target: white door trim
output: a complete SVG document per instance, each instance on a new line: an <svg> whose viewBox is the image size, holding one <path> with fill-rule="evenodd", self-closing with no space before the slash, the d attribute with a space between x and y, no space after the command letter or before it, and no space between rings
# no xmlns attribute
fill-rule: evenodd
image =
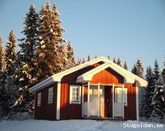
<svg viewBox="0 0 165 131"><path fill-rule="evenodd" d="M90 82L88 82L88 90L87 94L88 94L87 107L87 117L89 117L89 108L90 104L89 106L90 100Z"/></svg>
<svg viewBox="0 0 165 131"><path fill-rule="evenodd" d="M100 83L98 83L98 115L97 115L99 118L100 114Z"/></svg>
<svg viewBox="0 0 165 131"><path fill-rule="evenodd" d="M112 118L114 118L114 82L112 85L112 108L113 106L112 111Z"/></svg>
<svg viewBox="0 0 165 131"><path fill-rule="evenodd" d="M57 101L56 114L56 120L60 120L60 98L61 94L60 96L61 90L61 82L57 82Z"/></svg>
<svg viewBox="0 0 165 131"><path fill-rule="evenodd" d="M136 87L136 119L139 120L139 103L138 102L139 98L138 94L139 96L139 89L137 85L137 83L135 89Z"/></svg>

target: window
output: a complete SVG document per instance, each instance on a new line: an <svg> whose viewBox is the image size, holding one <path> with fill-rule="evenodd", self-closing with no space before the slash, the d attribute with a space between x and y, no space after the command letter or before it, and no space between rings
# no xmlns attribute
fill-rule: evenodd
<svg viewBox="0 0 165 131"><path fill-rule="evenodd" d="M73 104L80 104L81 88L82 87L75 85L70 85L70 103Z"/></svg>
<svg viewBox="0 0 165 131"><path fill-rule="evenodd" d="M126 107L127 105L127 88L122 88L119 87L115 88L115 102L118 103L122 103L123 102Z"/></svg>
<svg viewBox="0 0 165 131"><path fill-rule="evenodd" d="M37 106L41 106L41 92L37 94Z"/></svg>
<svg viewBox="0 0 165 131"><path fill-rule="evenodd" d="M52 87L48 89L48 104L53 103L53 87Z"/></svg>

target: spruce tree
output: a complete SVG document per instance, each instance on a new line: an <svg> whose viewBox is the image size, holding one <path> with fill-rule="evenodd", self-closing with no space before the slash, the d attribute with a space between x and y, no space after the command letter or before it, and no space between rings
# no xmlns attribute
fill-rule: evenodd
<svg viewBox="0 0 165 131"><path fill-rule="evenodd" d="M117 64L122 67L120 58L118 58L116 62L116 64Z"/></svg>
<svg viewBox="0 0 165 131"><path fill-rule="evenodd" d="M144 100L142 106L143 104L142 108L141 113L145 118L149 119L151 114L153 111L152 100L155 88L155 84L154 75L151 68L149 67L148 66L147 71L146 77L148 82L148 86L146 87L145 92L143 99Z"/></svg>
<svg viewBox="0 0 165 131"><path fill-rule="evenodd" d="M141 62L139 58L136 62L136 63L133 68L132 71L132 73L142 78L143 78L143 72L144 70ZM139 113L141 117L142 112L143 113L142 111L144 99L145 89L143 88L139 88L139 94L138 92L139 98L138 102L139 104Z"/></svg>
<svg viewBox="0 0 165 131"><path fill-rule="evenodd" d="M159 120L164 118L163 117L165 116L165 90L163 86L162 76L161 75L159 70L159 66L157 60L155 60L154 71L154 75L155 87L153 96L152 101L153 110L151 115L151 119L155 119Z"/></svg>
<svg viewBox="0 0 165 131"><path fill-rule="evenodd" d="M113 62L116 63L117 63L115 58L113 58Z"/></svg>
<svg viewBox="0 0 165 131"><path fill-rule="evenodd" d="M133 73L138 76L142 78L145 78L143 76L143 72L144 70L141 62L140 59L138 59L132 70L132 74Z"/></svg>
<svg viewBox="0 0 165 131"><path fill-rule="evenodd" d="M111 60L111 58L108 54L107 58L110 60Z"/></svg>
<svg viewBox="0 0 165 131"><path fill-rule="evenodd" d="M50 4L49 3L45 3L47 4L43 5L40 14L39 34L39 45L37 49L36 50L36 67L38 71L37 70L36 76L38 77L38 81L42 81L41 80L50 76L55 73L59 72L61 69L61 65L60 61L61 61L58 56L58 48L61 46L58 46L64 42L64 41L62 37L64 30L61 26L61 22L59 18L59 14L56 8L56 6L54 3L52 11L50 8Z"/></svg>
<svg viewBox="0 0 165 131"><path fill-rule="evenodd" d="M15 87L14 78L15 69L16 67L15 62L17 58L16 45L16 38L14 33L13 30L9 33L9 38L6 46L5 53L6 64L5 75L6 80L5 84L4 93L5 94L4 98L6 101L5 105L3 105L6 112L7 113L9 113L10 109L10 108L16 99L17 95L17 88Z"/></svg>
<svg viewBox="0 0 165 131"><path fill-rule="evenodd" d="M56 70L61 71L62 71L68 68L69 65L67 57L68 53L67 55L68 51L67 53L67 45L64 43L63 43L59 45L58 46L57 50L58 54L56 58L57 59L58 59L59 64L56 68Z"/></svg>
<svg viewBox="0 0 165 131"><path fill-rule="evenodd" d="M89 54L87 57L87 61L90 61L91 59Z"/></svg>
<svg viewBox="0 0 165 131"><path fill-rule="evenodd" d="M151 77L153 73L151 66L148 66L146 70L146 79L148 82Z"/></svg>
<svg viewBox="0 0 165 131"><path fill-rule="evenodd" d="M145 88L144 93L144 94L141 99L142 100L141 105L140 112L140 116L143 117L149 118L150 114L151 113L153 108L152 109L151 102L152 102L151 98L153 97L154 87L153 88L154 84L153 77L153 72L151 67L149 65L146 69L146 79L148 82L148 86Z"/></svg>
<svg viewBox="0 0 165 131"><path fill-rule="evenodd" d="M15 60L17 59L16 44L16 38L14 33L13 30L9 33L9 39L6 46L5 52L6 66L6 70L7 76L12 76L14 74L15 70L14 71L15 64Z"/></svg>
<svg viewBox="0 0 165 131"><path fill-rule="evenodd" d="M156 83L155 88L154 94L152 100L153 111L151 115L151 119L157 120L161 120L161 119L165 118L165 88L163 87L163 83L161 78L159 77Z"/></svg>
<svg viewBox="0 0 165 131"><path fill-rule="evenodd" d="M128 66L126 61L125 60L123 67L124 69L128 70Z"/></svg>
<svg viewBox="0 0 165 131"><path fill-rule="evenodd" d="M154 66L154 76L156 81L159 79L160 75L159 66L156 58Z"/></svg>
<svg viewBox="0 0 165 131"><path fill-rule="evenodd" d="M67 47L67 69L71 68L75 66L74 54L74 50L73 47L72 47L70 42L68 42Z"/></svg>
<svg viewBox="0 0 165 131"><path fill-rule="evenodd" d="M1 36L0 39L0 120L3 115L3 106L4 98L3 100L4 90L3 77L2 66L3 68L2 58L3 60L3 54L2 41Z"/></svg>
<svg viewBox="0 0 165 131"><path fill-rule="evenodd" d="M3 58L3 53L2 42L2 38L0 36L0 73L2 71L3 65L3 60L2 62Z"/></svg>
<svg viewBox="0 0 165 131"><path fill-rule="evenodd" d="M76 63L76 66L82 64L82 60L79 58Z"/></svg>
<svg viewBox="0 0 165 131"><path fill-rule="evenodd" d="M162 71L162 76L164 88L165 88L165 61L164 63L164 67Z"/></svg>
<svg viewBox="0 0 165 131"><path fill-rule="evenodd" d="M34 80L36 71L35 73L34 58L35 60L34 52L38 45L38 31L39 21L39 17L35 9L34 5L31 5L31 6L28 13L26 13L25 22L24 21L25 26L23 31L22 32L25 37L20 40L22 42L18 45L20 46L19 57L17 64L18 69L16 72L16 82L19 87L19 96L13 106L14 107L16 108L16 111L28 111L32 110L32 97L30 93L29 95L28 89L38 81L36 81Z"/></svg>
<svg viewBox="0 0 165 131"><path fill-rule="evenodd" d="M86 62L85 58L82 59L82 64Z"/></svg>

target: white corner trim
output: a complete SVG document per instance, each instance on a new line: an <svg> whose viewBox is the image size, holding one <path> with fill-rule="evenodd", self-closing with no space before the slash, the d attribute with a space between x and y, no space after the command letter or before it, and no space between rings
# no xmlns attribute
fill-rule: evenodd
<svg viewBox="0 0 165 131"><path fill-rule="evenodd" d="M84 114L83 115L83 110L84 98L84 86L83 85L81 87L82 93L81 97L82 95L81 100L82 105L81 108L82 106L81 111L82 109L81 114L82 118Z"/></svg>
<svg viewBox="0 0 165 131"><path fill-rule="evenodd" d="M125 117L125 113L124 115L125 110L124 103L124 96L125 98L124 93L124 84L122 84L122 103L123 113L122 111L123 115L122 113L123 120Z"/></svg>
<svg viewBox="0 0 165 131"><path fill-rule="evenodd" d="M56 114L56 120L60 120L60 102L61 88L61 83L59 82L57 82L57 101Z"/></svg>
<svg viewBox="0 0 165 131"><path fill-rule="evenodd" d="M140 87L136 86L136 119L139 120L139 101L138 103L139 98L138 96L139 94L139 90L138 92L139 89L138 88Z"/></svg>
<svg viewBox="0 0 165 131"><path fill-rule="evenodd" d="M97 86L99 87L97 87L98 93L98 106L97 104L98 112L97 111L98 115L97 113L98 118L100 115L100 109L101 111L100 106L100 84L99 81Z"/></svg>
<svg viewBox="0 0 165 131"><path fill-rule="evenodd" d="M114 91L114 84L113 82L112 89L112 118L114 118L114 94L115 96Z"/></svg>
<svg viewBox="0 0 165 131"><path fill-rule="evenodd" d="M88 82L88 86L87 89L88 87L87 91L88 89L87 96L87 117L91 116L90 115L90 111L89 113L90 109L90 82Z"/></svg>

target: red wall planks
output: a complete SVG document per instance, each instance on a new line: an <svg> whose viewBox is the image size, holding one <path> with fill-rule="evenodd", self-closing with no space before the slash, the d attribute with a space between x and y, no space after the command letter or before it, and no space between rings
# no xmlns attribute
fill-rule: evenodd
<svg viewBox="0 0 165 131"><path fill-rule="evenodd" d="M37 92L35 96L36 100L35 98L35 119L40 119L55 120L56 118L56 109L57 103L56 105L57 101L57 83L56 83L52 85ZM48 104L48 89L53 86L54 87L53 90L53 103ZM41 106L37 106L37 95L40 91L41 93Z"/></svg>
<svg viewBox="0 0 165 131"><path fill-rule="evenodd" d="M99 83L97 82L108 84L113 84L111 83L119 84L123 83L123 77L111 69L109 68L106 69L94 75L93 80L92 78L91 83Z"/></svg>
<svg viewBox="0 0 165 131"><path fill-rule="evenodd" d="M69 99L70 85L79 85L76 82L77 77L86 72L96 67L101 64L103 63L101 62L102 63L98 63L87 67L78 71L72 73L63 77L61 83L61 90L60 107L60 119L79 119L81 118L81 114L82 110L81 108L83 106L80 104L71 104L69 103Z"/></svg>
<svg viewBox="0 0 165 131"><path fill-rule="evenodd" d="M136 120L136 87L134 85L130 84L125 84L125 87L129 88L128 89L128 103L126 107L125 105L125 120Z"/></svg>

